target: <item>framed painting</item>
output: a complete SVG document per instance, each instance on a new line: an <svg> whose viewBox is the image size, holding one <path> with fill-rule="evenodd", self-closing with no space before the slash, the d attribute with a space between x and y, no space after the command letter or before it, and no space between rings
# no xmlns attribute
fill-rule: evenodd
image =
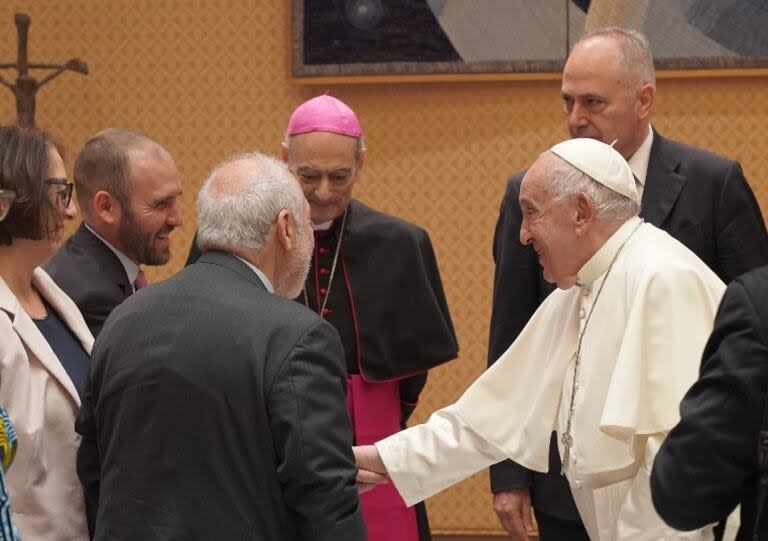
<svg viewBox="0 0 768 541"><path fill-rule="evenodd" d="M604 26L619 26L641 30L650 41L657 67L661 70L720 70L768 67L768 0L571 0L293 0L292 25L292 75L295 80L322 78L386 76L438 76L514 74L545 78L560 72L571 48L585 31Z"/></svg>

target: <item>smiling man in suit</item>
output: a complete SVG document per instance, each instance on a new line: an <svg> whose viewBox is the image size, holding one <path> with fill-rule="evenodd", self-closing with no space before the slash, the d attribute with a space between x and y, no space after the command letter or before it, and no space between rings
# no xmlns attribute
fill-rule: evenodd
<svg viewBox="0 0 768 541"><path fill-rule="evenodd" d="M170 233L182 224L182 218L176 203L182 189L177 168L171 155L159 144L141 133L126 129L110 128L95 135L87 141L76 157L74 175L79 207L84 221L45 267L47 271L58 285L76 302L94 336L98 335L106 319L114 308L146 283L141 265L165 265L170 259Z"/></svg>
<svg viewBox="0 0 768 541"><path fill-rule="evenodd" d="M768 262L768 236L760 209L738 162L665 138L650 125L650 118L656 91L653 61L648 42L641 33L618 28L607 28L594 31L582 38L574 48L564 67L561 92L568 128L572 137L588 137L610 144L615 141L615 147L628 162L637 180L637 189L642 198L641 218L667 232L687 246L726 283L745 272ZM518 201L523 172L518 172L509 180L495 231L493 252L496 265L488 360L492 365L517 337L536 309L555 287L543 280L535 252L518 241L522 215ZM560 474L560 458L556 445L550 446L550 474L538 474L508 460L490 468L494 508L503 526L518 541L527 539L526 527L531 524L531 507L535 510L542 541L588 539L565 480Z"/></svg>

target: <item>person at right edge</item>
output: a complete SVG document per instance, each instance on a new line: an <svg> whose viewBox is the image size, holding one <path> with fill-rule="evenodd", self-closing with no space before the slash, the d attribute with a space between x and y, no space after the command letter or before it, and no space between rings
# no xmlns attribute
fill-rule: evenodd
<svg viewBox="0 0 768 541"><path fill-rule="evenodd" d="M653 61L648 41L638 32L615 27L597 29L584 36L573 49L563 70L561 94L568 128L572 137L590 137L614 146L628 162L636 178L642 206L640 216L679 240L708 265L726 284L742 273L768 263L768 235L760 209L738 162L663 137L649 124L656 91ZM534 250L518 242L522 216L518 200L523 171L512 176L507 185L495 231L493 249L495 272L488 358L491 366L518 336L538 306L555 288L544 281ZM553 438L550 447L550 473L536 473L508 460L490 467L493 505L502 525L515 541L527 540L533 510L538 524L541 541L589 540L577 510L567 482L561 474L560 457Z"/></svg>

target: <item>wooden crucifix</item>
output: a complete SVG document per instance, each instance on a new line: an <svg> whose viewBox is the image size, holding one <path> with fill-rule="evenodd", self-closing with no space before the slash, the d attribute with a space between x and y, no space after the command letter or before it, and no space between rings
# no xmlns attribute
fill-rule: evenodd
<svg viewBox="0 0 768 541"><path fill-rule="evenodd" d="M17 69L16 81L12 83L0 76L0 83L12 90L16 98L16 104L19 126L30 127L35 126L36 94L39 88L67 70L83 74L88 74L87 64L82 60L75 58L69 60L64 64L36 63L30 63L28 59L28 33L31 19L28 14L19 12L15 14L15 22L18 34L18 54L16 63L0 63L0 69ZM29 73L29 69L53 70L39 81Z"/></svg>

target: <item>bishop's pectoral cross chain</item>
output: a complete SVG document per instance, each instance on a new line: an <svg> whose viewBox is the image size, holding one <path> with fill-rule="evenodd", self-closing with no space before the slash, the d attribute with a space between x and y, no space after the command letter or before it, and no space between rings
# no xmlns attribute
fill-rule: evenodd
<svg viewBox="0 0 768 541"><path fill-rule="evenodd" d="M330 272L328 287L326 288L326 292L321 304L318 308L318 313L323 320L324 318L325 309L328 300L336 271L337 265L339 258L341 245L346 223L348 208L343 215L341 224L339 229L338 238ZM303 297L306 308L310 308L306 287L306 285L302 290Z"/></svg>

